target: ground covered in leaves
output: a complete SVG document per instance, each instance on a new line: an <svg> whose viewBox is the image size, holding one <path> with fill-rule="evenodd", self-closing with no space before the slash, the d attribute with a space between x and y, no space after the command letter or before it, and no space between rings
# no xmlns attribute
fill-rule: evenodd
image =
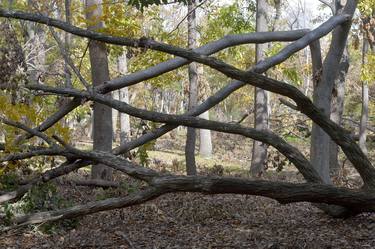
<svg viewBox="0 0 375 249"><path fill-rule="evenodd" d="M114 210L88 216L79 220L78 226L70 230L60 229L50 235L42 233L35 227L10 232L1 236L0 248L170 248L375 248L375 214L365 214L347 219L332 219L307 203L281 205L272 200L260 197L235 195L219 195L215 196L195 194L169 194L146 204L121 210Z"/></svg>
<svg viewBox="0 0 375 249"><path fill-rule="evenodd" d="M144 248L149 249L170 248L221 248L327 248L375 248L375 214L364 214L346 219L332 219L308 203L301 203L282 205L271 199L253 196L233 195L207 195L187 193L165 195L139 206L103 212L56 224L46 224L13 230L0 235L0 248ZM116 175L116 180L124 183L119 189L106 189L77 186L68 182L73 178L88 177L90 172L83 170L78 173L64 177L55 183L60 197L75 204L84 203L115 196L123 196L142 187L140 183L120 175ZM226 153L216 152L217 156L210 160L198 158L199 173L248 177L246 168L249 161L243 151L250 151L249 143L244 145L228 143L231 148L222 148ZM180 173L184 171L183 156L180 146L163 140L154 151L149 152L150 166L161 171L168 171ZM275 154L271 164L264 178L274 180L300 182L302 177ZM353 187L361 184L349 173L342 185Z"/></svg>

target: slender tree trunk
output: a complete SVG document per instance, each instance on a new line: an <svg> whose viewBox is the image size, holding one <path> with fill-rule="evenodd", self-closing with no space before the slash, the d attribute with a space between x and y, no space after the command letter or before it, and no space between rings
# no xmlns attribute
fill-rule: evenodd
<svg viewBox="0 0 375 249"><path fill-rule="evenodd" d="M187 136L185 149L186 165L186 170L188 175L196 175L197 172L196 168L195 155L196 133L195 128L187 127ZM189 104L188 109L190 110L194 108L197 104L198 94L198 82L197 63L191 63L188 68L189 80ZM193 48L197 47L197 40L196 17L195 12L196 0L189 0L188 5L188 47Z"/></svg>
<svg viewBox="0 0 375 249"><path fill-rule="evenodd" d="M209 158L212 156L212 148L211 131L206 129L199 129L199 141L200 139L199 148L199 153L202 157ZM202 65L198 65L199 90L199 101L202 101L208 98L211 94L209 83L207 81L204 74L204 70ZM209 120L209 110L205 112L198 116L204 119Z"/></svg>
<svg viewBox="0 0 375 249"><path fill-rule="evenodd" d="M256 88L255 91L255 102L254 113L255 121L254 119L255 128L262 130L268 128L268 95L266 91L262 89ZM267 157L267 145L258 141L254 141L253 143L252 158L251 162L250 171L251 175L258 177L262 174L264 170ZM263 32L268 30L267 23L267 4L265 0L257 0L256 26L256 32ZM267 44L256 44L256 62L257 62L265 58L265 51L267 48Z"/></svg>
<svg viewBox="0 0 375 249"><path fill-rule="evenodd" d="M25 59L27 59L27 63L29 64L27 72L29 81L33 84L37 84L41 81L43 81L43 72L45 69L45 51L44 46L45 32L43 28L36 23L27 22L26 26L27 28L27 35L30 42L28 43L29 57ZM32 0L28 0L28 5L30 8L34 8L34 4Z"/></svg>
<svg viewBox="0 0 375 249"><path fill-rule="evenodd" d="M110 151L112 148L112 138L113 134L112 127L112 109L104 105L96 103L95 101L93 109L93 150ZM94 87L98 86L104 82L109 80L109 74L107 53L105 44L97 41L91 40L89 46L89 50L91 69L91 74ZM102 0L86 0L86 18L92 23L98 20L102 15ZM112 180L112 169L102 164L97 164L92 166L91 178L95 179ZM90 25L89 30L96 30L104 25L101 21L95 25Z"/></svg>
<svg viewBox="0 0 375 249"><path fill-rule="evenodd" d="M200 144L199 151L201 156L208 158L212 156L212 149L211 132L210 130L202 129L200 129ZM209 120L209 112L207 111L198 116L203 119Z"/></svg>
<svg viewBox="0 0 375 249"><path fill-rule="evenodd" d="M71 74L70 69L69 71L69 66L65 61L64 66L65 82L65 86L69 88L72 87ZM65 0L65 21L69 24L71 24L71 0ZM67 32L64 33L65 45L65 50L68 56L70 56L70 50L71 38L71 34Z"/></svg>
<svg viewBox="0 0 375 249"><path fill-rule="evenodd" d="M366 133L368 118L368 106L369 100L368 85L367 81L363 80L362 81L362 107L360 123L359 140L359 145L363 152L367 155L367 148L366 143L367 131ZM363 40L362 55L362 66L365 65L366 61L366 55L368 51L368 47L369 45L368 41L364 36Z"/></svg>
<svg viewBox="0 0 375 249"><path fill-rule="evenodd" d="M117 135L118 121L119 113L116 109L112 109L112 118L113 142L116 142L117 140ZM116 90L112 92L112 98L116 100L119 100L120 98L120 90Z"/></svg>
<svg viewBox="0 0 375 249"><path fill-rule="evenodd" d="M129 141L130 137L130 122L129 115L124 113L120 113L120 142L121 144L126 142ZM122 51L124 52L117 58L117 63L118 71L121 75L125 75L128 73L127 60L127 55L126 51ZM123 102L129 103L129 92L128 87L124 87L119 90L119 100Z"/></svg>
<svg viewBox="0 0 375 249"><path fill-rule="evenodd" d="M332 95L331 120L340 125L342 124L342 120L344 108L345 88L345 83L346 75L348 71L349 67L349 60L348 47L346 46L344 53L339 66L339 74L335 82L335 86ZM330 172L331 176L335 177L339 176L340 172L340 168L339 164L338 159L339 146L335 142L331 140L330 143L330 157L329 161L330 167Z"/></svg>

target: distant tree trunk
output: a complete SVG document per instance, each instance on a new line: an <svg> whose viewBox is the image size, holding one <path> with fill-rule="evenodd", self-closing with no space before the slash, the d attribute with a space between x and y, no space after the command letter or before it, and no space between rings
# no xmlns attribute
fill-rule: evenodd
<svg viewBox="0 0 375 249"><path fill-rule="evenodd" d="M29 49L28 58L26 58L27 62L30 66L27 67L27 73L29 81L33 84L37 84L43 81L43 73L45 65L45 50L44 46L46 33L43 28L42 29L38 23L27 22L26 26L27 28L27 34L29 41L27 49ZM30 8L34 8L34 4L32 0L28 0L27 3Z"/></svg>
<svg viewBox="0 0 375 249"><path fill-rule="evenodd" d="M65 86L69 88L72 87L71 74L70 69L69 71L69 66L65 61L64 66L65 82ZM71 0L65 0L65 21L69 24L71 24ZM69 56L70 52L71 36L71 34L67 32L64 33L65 45L65 50L68 56Z"/></svg>
<svg viewBox="0 0 375 249"><path fill-rule="evenodd" d="M349 67L349 60L348 47L346 46L344 53L339 66L339 73L337 78L335 82L335 86L332 95L331 120L340 125L342 124L342 120L344 108L345 88L345 83L346 75L348 71ZM329 163L330 167L330 172L331 176L336 177L340 174L340 169L338 159L339 146L335 142L331 140L330 143L330 159Z"/></svg>
<svg viewBox="0 0 375 249"><path fill-rule="evenodd" d="M195 175L197 174L195 158L196 131L195 128L187 127L187 136L185 150L186 166L186 170L188 175ZM188 68L189 80L189 102L188 109L190 110L194 108L197 104L198 94L198 82L197 63L191 63ZM197 40L196 17L195 12L196 0L189 0L188 3L188 47L193 48L197 47Z"/></svg>
<svg viewBox="0 0 375 249"><path fill-rule="evenodd" d="M369 99L368 88L368 84L366 80L362 80L362 107L360 123L359 140L359 145L363 152L367 155L367 148L366 143L367 131L366 133L368 118L368 105ZM362 66L365 65L366 61L366 55L368 51L369 44L364 34L362 52Z"/></svg>
<svg viewBox="0 0 375 249"><path fill-rule="evenodd" d="M113 142L116 142L117 140L117 130L119 113L116 109L112 109L112 122L113 138ZM118 90L116 90L112 92L112 98L116 100L119 100L120 96L120 91Z"/></svg>
<svg viewBox="0 0 375 249"><path fill-rule="evenodd" d="M257 88L255 89L254 118L255 129L268 129L268 96L266 91L262 89ZM250 171L251 175L258 177L262 174L264 170L267 157L267 145L258 141L254 141L253 143L252 158L251 162ZM257 0L256 25L256 32L263 32L268 30L267 23L267 2L264 0ZM265 51L267 48L267 44L256 44L256 62L257 62L265 58Z"/></svg>
<svg viewBox="0 0 375 249"><path fill-rule="evenodd" d="M200 139L199 146L199 153L202 157L209 158L212 156L212 148L211 131L206 129L199 129L199 141ZM204 73L204 69L202 65L198 65L198 69L199 89L199 102L201 102L208 98L210 95L211 97L211 92L209 84L205 77ZM209 110L205 112L198 116L204 119L209 120Z"/></svg>
<svg viewBox="0 0 375 249"><path fill-rule="evenodd" d="M112 127L112 109L104 105L96 103L95 101L93 109L93 150L110 151L112 148L112 138L113 134ZM91 40L89 44L89 50L93 87L98 86L104 82L109 80L109 74L107 53L105 44L97 41ZM102 14L102 0L86 0L86 18L92 23L98 20ZM112 169L102 164L97 164L92 166L91 178L95 179L112 180ZM91 30L95 30L103 26L103 22L99 21L96 25L91 25L87 28Z"/></svg>
<svg viewBox="0 0 375 249"><path fill-rule="evenodd" d="M208 158L212 156L212 149L211 132L210 130L202 129L200 129L200 145L199 152L201 156ZM209 112L207 111L198 116L201 118L209 120Z"/></svg>
<svg viewBox="0 0 375 249"><path fill-rule="evenodd" d="M120 144L124 143L130 139L130 122L129 115L124 113L120 113ZM127 60L127 55L126 51L122 51L124 52L117 58L117 63L118 71L121 75L125 75L128 73ZM123 87L125 88L122 88L118 91L119 95L119 100L123 102L129 103L129 92L128 87Z"/></svg>

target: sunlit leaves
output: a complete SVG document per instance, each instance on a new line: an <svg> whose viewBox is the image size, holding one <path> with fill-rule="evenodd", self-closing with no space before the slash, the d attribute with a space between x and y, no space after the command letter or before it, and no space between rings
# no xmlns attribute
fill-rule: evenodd
<svg viewBox="0 0 375 249"><path fill-rule="evenodd" d="M366 57L367 62L362 66L361 75L361 80L364 81L365 81L371 84L371 83L375 82L375 54L371 53L373 54L368 54Z"/></svg>

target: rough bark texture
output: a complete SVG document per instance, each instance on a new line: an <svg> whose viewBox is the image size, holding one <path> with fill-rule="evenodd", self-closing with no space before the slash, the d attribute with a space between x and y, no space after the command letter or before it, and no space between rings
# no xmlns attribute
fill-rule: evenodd
<svg viewBox="0 0 375 249"><path fill-rule="evenodd" d="M94 103L93 112L93 149L103 151L111 151L112 147L112 139L113 133L112 128L112 112L110 107L98 103ZM89 50L91 69L92 82L94 87L100 85L104 82L109 80L109 74L107 53L105 44L97 41L91 40L89 46ZM87 15L87 19L91 22L95 22L102 14L101 0L87 0L86 3ZM112 169L101 164L92 165L92 178L95 179L111 180L112 176ZM95 30L101 27L104 23L100 22L95 25L89 27L90 30Z"/></svg>
<svg viewBox="0 0 375 249"><path fill-rule="evenodd" d="M189 127L187 129L187 135L185 149L186 166L186 170L188 175L196 175L197 172L196 168L195 155L196 133L196 129ZM188 68L189 80L189 103L188 110L192 110L197 105L198 95L198 80L197 63L191 63ZM192 49L197 47L197 37L195 8L196 4L196 0L189 0L188 5L188 47Z"/></svg>
<svg viewBox="0 0 375 249"><path fill-rule="evenodd" d="M336 79L339 73L339 66L346 44L348 34L352 23L346 23L336 27L333 32L331 45L323 64L321 75L314 75L321 80L316 81L314 87L313 102L317 108L319 108L326 116L330 117L331 107L332 91L333 91ZM324 183L331 183L330 172L330 138L323 129L319 127L316 123L313 123L311 140L310 157L312 163L323 179ZM356 1L349 1L345 9L348 14L353 15L356 7ZM336 16L341 11L342 7L340 1L335 1L335 12Z"/></svg>
<svg viewBox="0 0 375 249"><path fill-rule="evenodd" d="M260 130L268 128L268 93L264 90L259 88L255 88L254 113L254 122L255 128ZM264 170L265 165L267 158L267 145L257 141L253 142L252 156L250 170L251 175L256 176L260 176ZM256 32L263 32L268 30L267 23L267 2L264 0L257 0L256 27ZM265 52L267 48L267 44L256 44L256 62L258 62L265 58Z"/></svg>
<svg viewBox="0 0 375 249"><path fill-rule="evenodd" d="M332 99L331 114L330 116L332 121L341 126L342 124L342 120L344 109L345 87L345 81L346 77L349 67L349 59L348 48L346 45L341 61L339 65L339 73L337 78L335 82L334 90L332 94ZM338 177L340 174L340 167L338 159L339 147L334 141L330 140L330 157L329 161L330 169L330 173L332 177Z"/></svg>

